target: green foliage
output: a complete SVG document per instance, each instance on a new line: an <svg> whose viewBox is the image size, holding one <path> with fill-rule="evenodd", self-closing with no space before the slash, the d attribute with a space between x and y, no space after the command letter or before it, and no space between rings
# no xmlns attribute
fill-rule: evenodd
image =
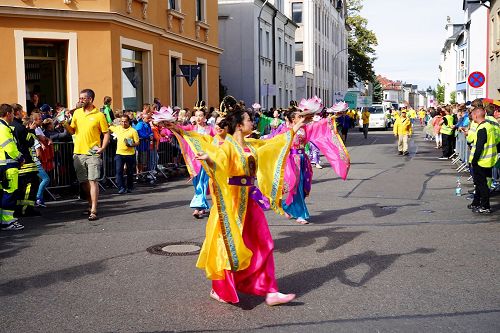
<svg viewBox="0 0 500 333"><path fill-rule="evenodd" d="M455 104L456 102L456 91L452 91L450 94L450 104Z"/></svg>
<svg viewBox="0 0 500 333"><path fill-rule="evenodd" d="M444 85L437 85L436 92L436 99L439 104L443 104L444 102L445 92Z"/></svg>
<svg viewBox="0 0 500 333"><path fill-rule="evenodd" d="M373 75L371 80L373 87L373 103L378 104L382 103L383 99L383 90L382 86L379 81L375 75Z"/></svg>
<svg viewBox="0 0 500 333"><path fill-rule="evenodd" d="M348 2L347 10L348 12L347 23L351 29L348 36L349 68L348 74L349 86L354 86L355 81L372 81L374 75L373 64L375 57L375 47L378 43L375 33L367 28L368 20L360 15L360 12L362 8L362 0L352 0Z"/></svg>

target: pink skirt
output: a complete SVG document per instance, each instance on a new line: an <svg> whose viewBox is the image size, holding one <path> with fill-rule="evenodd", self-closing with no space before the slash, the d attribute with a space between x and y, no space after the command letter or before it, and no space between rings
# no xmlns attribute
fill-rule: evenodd
<svg viewBox="0 0 500 333"><path fill-rule="evenodd" d="M273 253L274 245L265 215L263 211L255 201L249 198L242 236L245 244L253 253L251 260L250 266L244 270L235 272L225 270L225 280L212 280L212 287L219 297L227 302L234 303L239 303L237 291L260 296L266 296L266 294L278 291L275 275L275 271Z"/></svg>

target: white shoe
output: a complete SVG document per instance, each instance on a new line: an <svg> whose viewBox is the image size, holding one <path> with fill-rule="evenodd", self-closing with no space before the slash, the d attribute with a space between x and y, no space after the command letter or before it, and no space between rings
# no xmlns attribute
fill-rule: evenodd
<svg viewBox="0 0 500 333"><path fill-rule="evenodd" d="M316 164L316 168L319 169L323 169L323 168L320 164Z"/></svg>

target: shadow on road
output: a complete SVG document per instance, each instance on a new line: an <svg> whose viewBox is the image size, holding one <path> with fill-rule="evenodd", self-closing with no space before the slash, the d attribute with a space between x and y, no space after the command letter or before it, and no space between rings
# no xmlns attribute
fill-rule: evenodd
<svg viewBox="0 0 500 333"><path fill-rule="evenodd" d="M305 294L322 286L323 284L336 278L343 284L353 287L361 287L391 266L401 256L417 254L429 254L435 252L435 249L420 248L410 252L380 255L373 251L367 251L329 264L325 266L311 269L289 275L279 279L278 284L283 290L294 290L300 296ZM358 280L349 277L346 271L362 264L366 264L369 268L367 272Z"/></svg>
<svg viewBox="0 0 500 333"><path fill-rule="evenodd" d="M328 228L330 229L325 229L310 231L299 231L283 232L278 235L286 236L275 240L274 239L275 251L282 253L287 253L297 248L304 248L315 244L318 238L327 238L327 243L321 248L316 250L317 253L323 253L327 251L334 250L339 247L350 242L360 235L364 233L364 231L354 232L338 232L341 228Z"/></svg>
<svg viewBox="0 0 500 333"><path fill-rule="evenodd" d="M86 264L74 266L58 270L43 273L32 276L9 281L0 285L0 296L10 296L20 294L30 289L37 289L42 288L61 282L65 282L72 281L85 276L101 273L106 270L106 262L110 260L135 254L140 252L133 253L129 253L91 262Z"/></svg>
<svg viewBox="0 0 500 333"><path fill-rule="evenodd" d="M375 218L379 218L391 215L397 212L398 208L404 207L417 206L421 206L418 204L394 205L390 206L380 206L377 204L365 204L365 205L336 210L321 211L319 215L315 215L311 217L311 221L315 224L322 224L331 223L336 221L342 216L368 209L370 210Z"/></svg>

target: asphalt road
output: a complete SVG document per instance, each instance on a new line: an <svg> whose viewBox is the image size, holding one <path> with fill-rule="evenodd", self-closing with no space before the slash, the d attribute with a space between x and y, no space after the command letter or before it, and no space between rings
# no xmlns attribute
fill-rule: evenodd
<svg viewBox="0 0 500 333"><path fill-rule="evenodd" d="M241 295L241 303L237 305L220 304L209 298L210 283L195 266L196 256L165 256L150 254L145 249L156 244L172 242L203 242L205 220L194 220L188 207L193 188L184 180L168 182L160 186L140 188L136 193L122 196L108 192L102 196L99 221L90 222L80 213L85 207L83 201L51 204L40 218L24 219L26 229L18 234L0 232L0 332L132 332L195 331L234 332L500 332L500 214L485 216L474 215L466 207L468 200L454 195L456 174L449 161L438 160L439 152L417 134L411 143L410 156L398 157L391 132L370 132L366 141L357 130L349 133L348 142L352 165L347 182L340 180L330 168L315 170L313 189L308 201L312 224L303 226L268 211L270 228L275 240L276 273L280 290L298 294L296 301L286 306L268 307L260 297ZM499 197L494 197L493 209L500 212ZM464 191L472 186L462 174Z"/></svg>

